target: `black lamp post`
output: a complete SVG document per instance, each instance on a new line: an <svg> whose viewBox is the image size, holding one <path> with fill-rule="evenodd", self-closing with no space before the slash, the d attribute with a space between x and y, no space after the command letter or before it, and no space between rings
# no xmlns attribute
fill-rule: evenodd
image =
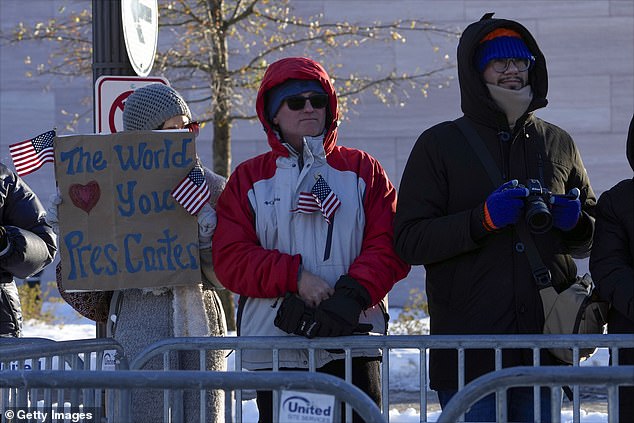
<svg viewBox="0 0 634 423"><path fill-rule="evenodd" d="M125 43L121 13L121 0L92 0L92 10L93 58L93 87L99 77L103 75L132 76L136 75L128 56ZM96 327L96 338L106 338L106 324L97 322ZM96 108L96 100L93 93L93 104ZM96 133L96 122L93 122L93 129Z"/></svg>

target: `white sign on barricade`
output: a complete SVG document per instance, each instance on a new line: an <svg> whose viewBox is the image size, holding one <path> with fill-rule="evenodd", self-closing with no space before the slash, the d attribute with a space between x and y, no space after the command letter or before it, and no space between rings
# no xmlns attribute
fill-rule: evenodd
<svg viewBox="0 0 634 423"><path fill-rule="evenodd" d="M113 349L107 349L109 350L104 350L103 355L102 367L101 370L108 371L112 371L116 370L116 359L117 351Z"/></svg>
<svg viewBox="0 0 634 423"><path fill-rule="evenodd" d="M290 391L286 390L281 392L280 399L279 420L285 422L302 422L333 423L334 405L334 396L330 395L296 391Z"/></svg>

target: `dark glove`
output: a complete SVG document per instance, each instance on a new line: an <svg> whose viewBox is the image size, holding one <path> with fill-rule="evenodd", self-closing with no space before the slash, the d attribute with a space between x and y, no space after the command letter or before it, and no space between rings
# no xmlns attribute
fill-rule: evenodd
<svg viewBox="0 0 634 423"><path fill-rule="evenodd" d="M319 304L315 313L315 319L318 324L317 336L323 337L344 336L350 335L356 332L366 332L371 329L371 325L359 325L359 319L361 312L369 306L371 302L370 295L367 290L354 279L347 275L343 275L339 279L335 286L335 290L333 295Z"/></svg>
<svg viewBox="0 0 634 423"><path fill-rule="evenodd" d="M315 309L307 306L301 298L294 294L287 293L278 310L274 321L274 325L285 332L307 337L312 339L317 333L318 325L314 319Z"/></svg>
<svg viewBox="0 0 634 423"><path fill-rule="evenodd" d="M579 199L580 192L578 188L574 188L566 195L552 195L550 201L552 206L551 211L553 218L553 226L564 231L570 231L577 225L581 212L581 203Z"/></svg>
<svg viewBox="0 0 634 423"><path fill-rule="evenodd" d="M484 205L484 211L483 226L489 231L496 230L511 224L515 224L521 215L524 204L523 198L527 197L529 191L524 187L518 187L518 180L512 180L503 184L488 197Z"/></svg>
<svg viewBox="0 0 634 423"><path fill-rule="evenodd" d="M7 247L8 243L8 238L5 227L4 226L0 226L0 252L1 252Z"/></svg>

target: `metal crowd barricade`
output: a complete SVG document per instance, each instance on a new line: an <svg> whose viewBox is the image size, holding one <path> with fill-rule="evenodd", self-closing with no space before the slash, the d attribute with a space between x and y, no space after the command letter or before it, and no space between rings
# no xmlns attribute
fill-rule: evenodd
<svg viewBox="0 0 634 423"><path fill-rule="evenodd" d="M32 372L22 371L0 371L0 388L14 388L25 389L43 388L47 389L60 388L72 388L120 390L122 394L133 388L195 390L220 389L227 391L242 389L261 389L270 390L279 388L318 392L332 395L352 406L365 421L379 423L386 422L378 407L361 390L337 377L324 374L309 374L305 372L224 372L202 371L112 371L108 372L98 371L42 371ZM132 423L127 415L121 415L109 421L115 423ZM120 394L120 407L130 398Z"/></svg>
<svg viewBox="0 0 634 423"><path fill-rule="evenodd" d="M233 350L235 357L234 371L242 371L242 351L247 350L271 350L273 359L272 366L273 372L279 369L279 350L299 349L308 350L308 371L315 372L315 351L319 349L343 349L346 359L345 372L347 381L351 381L351 358L353 349L378 348L382 353L382 413L389 421L390 394L389 385L390 363L390 352L402 349L418 351L419 372L417 376L420 388L419 390L420 422L427 422L428 396L427 370L428 349L453 349L457 351L459 373L458 378L459 390L465 389L465 376L464 365L466 349L489 349L495 352L495 371L502 371L502 351L506 349L527 349L533 351L533 367L540 367L540 350L547 348L572 348L575 364L571 367L579 367L579 350L588 347L609 348L613 356L613 366L618 366L618 350L624 348L634 348L634 338L630 335L563 335L557 336L536 334L532 335L424 335L357 336L309 339L298 337L236 337L214 338L174 338L158 342L148 347L130 362L130 369L141 369L145 363L154 357L161 355L165 357L172 351L199 351L201 364L205 362L205 350ZM580 422L580 404L579 385L572 385L573 396L573 422ZM242 423L242 391L238 389L235 393L235 420ZM346 418L351 422L351 407L346 404ZM539 390L536 390L535 403L539 401ZM549 371L555 367L549 366Z"/></svg>
<svg viewBox="0 0 634 423"><path fill-rule="evenodd" d="M618 422L618 387L624 385L634 385L634 366L616 366L612 367L522 367L508 368L484 375L473 381L455 395L449 402L438 419L438 423L453 423L460 420L461 416L476 402L492 392L497 392L497 421L506 421L506 408L504 404L500 404L502 391L512 387L534 385L554 387L558 387L563 384L578 385L601 385L607 387L608 415L608 423ZM561 422L561 409L557 405L561 403L561 389L551 389L552 405L550 422L557 423ZM541 422L541 415L536 412L536 422Z"/></svg>
<svg viewBox="0 0 634 423"><path fill-rule="evenodd" d="M32 344L34 345L46 343L50 343L51 344L57 342L48 338L30 337L22 337L18 338L14 337L3 337L1 340L3 347L14 346L23 346Z"/></svg>
<svg viewBox="0 0 634 423"><path fill-rule="evenodd" d="M39 374L44 371L55 371L73 374L77 371L100 371L104 369L128 369L128 363L121 345L111 338L64 341L58 342L41 338L17 338L5 343L3 339L0 351L0 373L5 377L17 373ZM69 408L94 409L103 414L106 408L113 410L114 397L106 395L101 389L80 389L76 386L69 389L29 389L17 386L10 386L0 389L0 410L37 408L49 412ZM4 423L7 416L2 412L0 422ZM105 402L105 397L112 403L108 406Z"/></svg>
<svg viewBox="0 0 634 423"><path fill-rule="evenodd" d="M105 407L109 422L125 422L129 412L130 397L128 389L150 389L153 385L167 391L181 391L192 386L204 395L207 389L232 389L235 394L235 421L242 422L242 390L252 389L285 390L292 386L284 383L284 377L294 372L278 372L280 351L290 349L307 350L309 359L307 365L309 372L315 372L316 349L343 349L346 360L345 371L347 381L351 381L351 359L353 350L375 348L382 352L382 417L389 421L390 397L390 353L396 353L400 350L416 350L418 355L418 398L421 422L428 420L428 350L433 349L452 349L457 351L459 374L459 390L472 389L472 384L465 385L464 359L468 349L492 349L495 353L496 370L491 376L514 369L502 369L502 351L506 349L527 349L533 351L533 367L540 368L539 351L545 348L572 348L576 362L572 367L550 367L541 373L555 374L554 371L579 368L579 350L588 347L609 348L612 354L612 365L601 369L617 368L616 373L627 367L618 365L618 351L623 348L634 348L634 338L630 335L547 335L427 336L361 336L309 339L298 337L171 338L151 345L128 364L120 345L111 339L99 339L55 342L43 339L26 339L3 343L0 352L0 363L4 369L0 375L0 408L37 404L52 408L54 404ZM242 353L251 349L272 351L272 370L279 376L265 378L269 384L258 384L238 376L230 376L234 372L218 372L223 377L232 377L227 386L211 382L198 385L187 376L172 383L164 376L158 376L160 383L137 378L146 373L136 371L152 358L162 355L165 371L156 372L164 375L174 373L169 368L169 354L175 351L199 351L200 370L205 368L207 350L233 351L234 370L241 373L243 366ZM122 370L129 369L134 371L101 372L108 349L113 349L119 358L115 367ZM580 422L579 386L585 380L573 379L573 422ZM26 385L15 382L25 375L27 381L41 381L44 385ZM349 422L355 401L346 401L345 414ZM510 385L496 385L501 401L505 402L505 391ZM227 421L233 421L232 400L228 396ZM97 393L104 389L112 393L105 404ZM242 372L245 378L255 378L268 372ZM611 399L609 405L610 414L618 405L618 399ZM189 376L210 374L214 372L186 371ZM311 387L313 378L320 375L303 373ZM534 396L536 410L539 410L539 389ZM562 378L552 382L558 386L569 383ZM57 401L53 400L52 390L49 386L57 388ZM178 409L178 404L168 404L170 413ZM167 421L178 422L173 413ZM544 379L542 384L549 385L549 379ZM541 381L532 383L537 387ZM365 402L370 400L362 394ZM38 392L38 386L45 388Z"/></svg>

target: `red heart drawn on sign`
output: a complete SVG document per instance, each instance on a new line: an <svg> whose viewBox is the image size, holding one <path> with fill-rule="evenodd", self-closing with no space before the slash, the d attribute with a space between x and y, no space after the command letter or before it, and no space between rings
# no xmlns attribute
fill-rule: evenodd
<svg viewBox="0 0 634 423"><path fill-rule="evenodd" d="M69 189L69 194L72 201L75 206L83 210L88 214L100 199L100 187L96 181L89 181L86 185L78 184L72 184Z"/></svg>

